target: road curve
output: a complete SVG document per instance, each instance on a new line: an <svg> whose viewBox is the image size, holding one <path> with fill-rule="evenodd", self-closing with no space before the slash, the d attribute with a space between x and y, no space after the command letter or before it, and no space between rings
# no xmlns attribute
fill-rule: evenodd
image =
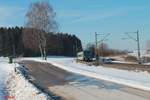
<svg viewBox="0 0 150 100"><path fill-rule="evenodd" d="M28 73L32 79L33 82L39 85L47 90L47 91L52 92L57 95L62 97L62 100L150 100L150 92L139 90L125 86L114 83L109 82L88 77L71 73L59 68L52 65L48 63L44 63L32 61L23 61L19 63L22 64L27 68L29 72Z"/></svg>

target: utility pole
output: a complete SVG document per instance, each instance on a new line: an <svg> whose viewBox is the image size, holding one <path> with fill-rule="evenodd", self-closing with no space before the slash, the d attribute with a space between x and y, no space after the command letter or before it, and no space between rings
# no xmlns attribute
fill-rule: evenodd
<svg viewBox="0 0 150 100"><path fill-rule="evenodd" d="M139 30L137 30L137 41L138 53L138 63L141 64L141 58L140 47L140 43L139 34Z"/></svg>
<svg viewBox="0 0 150 100"><path fill-rule="evenodd" d="M97 39L97 35L98 35L96 31L95 34L95 54L96 62L98 65L98 63L99 58L97 57L99 57L98 52Z"/></svg>
<svg viewBox="0 0 150 100"><path fill-rule="evenodd" d="M135 31L137 32L128 32L124 33L128 36L127 40L129 38L133 40L137 43L137 49L138 55L137 53L138 59L138 64L139 64L143 63L141 61L141 56L140 47L140 43L139 30ZM130 33L135 33L136 35L136 39L128 34ZM125 37L125 39L126 39L126 38Z"/></svg>
<svg viewBox="0 0 150 100"><path fill-rule="evenodd" d="M98 64L99 56L98 47L98 43L102 43L102 56L103 54L103 41L107 40L105 39L111 34L109 33L105 35L106 34L99 34L96 32L95 33L95 55L97 64ZM104 37L99 41L97 40L97 36L99 35L104 35ZM103 62L104 61L100 62L103 63Z"/></svg>
<svg viewBox="0 0 150 100"><path fill-rule="evenodd" d="M15 43L13 34L11 32L10 36L12 44L12 48L11 46L13 52L11 53L13 53L9 58L9 63L13 63L13 60L16 56Z"/></svg>

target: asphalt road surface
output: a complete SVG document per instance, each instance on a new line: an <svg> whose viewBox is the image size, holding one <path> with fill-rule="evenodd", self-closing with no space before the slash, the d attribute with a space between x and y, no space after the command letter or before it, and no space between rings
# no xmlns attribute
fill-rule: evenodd
<svg viewBox="0 0 150 100"><path fill-rule="evenodd" d="M100 80L84 76L71 73L59 68L52 65L48 63L43 63L31 61L23 61L19 63L26 65L24 66L29 70L28 74L32 77L32 81L45 89L51 93L51 92L61 97L61 100L150 100L150 92L140 90L125 86L102 80Z"/></svg>

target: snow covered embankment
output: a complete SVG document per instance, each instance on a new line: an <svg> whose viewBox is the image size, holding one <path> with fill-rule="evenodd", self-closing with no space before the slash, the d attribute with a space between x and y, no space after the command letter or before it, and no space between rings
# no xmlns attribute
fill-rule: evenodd
<svg viewBox="0 0 150 100"><path fill-rule="evenodd" d="M8 58L0 57L0 100L4 100L7 99L8 95L7 94L6 84L7 86L6 82L10 74L13 70L14 68L14 64L8 64Z"/></svg>
<svg viewBox="0 0 150 100"><path fill-rule="evenodd" d="M9 89L9 95L10 95L14 96L15 100L50 100L50 97L47 95L43 93L32 84L20 73L19 74L17 70L17 74L16 72L13 72L8 81L9 81L7 86Z"/></svg>
<svg viewBox="0 0 150 100"><path fill-rule="evenodd" d="M7 77L7 82L5 84L7 85L5 85L7 89L5 90L7 90L7 94L3 95L5 94L2 95L4 99L19 100L50 100L50 97L44 93L42 92L33 85L26 79L25 78L21 72L19 74L18 70L16 74L16 72L14 72L15 64L9 64L5 63L1 64L0 62L0 67L2 68L4 67L7 72L9 72L9 75ZM17 67L20 67L18 66L20 65L16 64ZM0 100L2 100L1 97ZM3 66L1 66L2 64Z"/></svg>

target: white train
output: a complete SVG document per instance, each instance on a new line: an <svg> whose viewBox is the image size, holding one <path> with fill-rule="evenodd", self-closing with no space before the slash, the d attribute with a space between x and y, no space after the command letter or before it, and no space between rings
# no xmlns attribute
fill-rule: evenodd
<svg viewBox="0 0 150 100"><path fill-rule="evenodd" d="M77 60L86 61L92 61L93 57L92 53L89 51L86 50L78 53L77 54Z"/></svg>

